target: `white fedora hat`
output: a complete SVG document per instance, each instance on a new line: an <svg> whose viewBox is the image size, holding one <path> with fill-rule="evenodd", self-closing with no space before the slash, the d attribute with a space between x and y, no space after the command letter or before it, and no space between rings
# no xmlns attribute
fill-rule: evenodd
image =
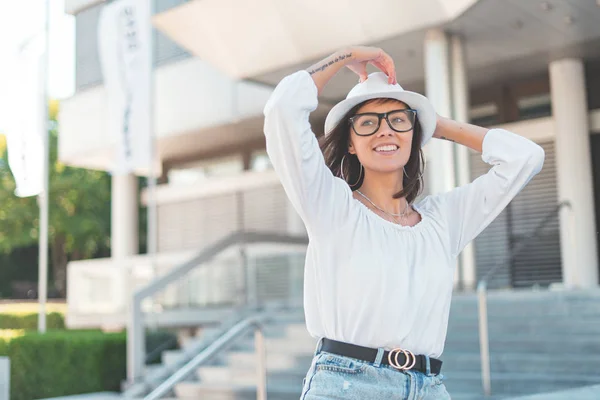
<svg viewBox="0 0 600 400"><path fill-rule="evenodd" d="M425 145L433 135L436 125L437 118L435 110L429 100L424 96L418 93L404 90L399 84L389 84L387 75L382 72L370 73L367 80L354 86L345 99L334 106L327 115L325 123L325 133L327 134L338 125L343 117L355 106L365 101L377 98L386 98L395 99L403 102L413 109L417 110L417 120L420 124L422 129L422 137L421 146Z"/></svg>

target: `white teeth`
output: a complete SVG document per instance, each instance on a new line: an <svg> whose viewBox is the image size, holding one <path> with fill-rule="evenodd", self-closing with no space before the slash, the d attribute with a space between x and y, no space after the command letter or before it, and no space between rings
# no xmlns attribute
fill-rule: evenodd
<svg viewBox="0 0 600 400"><path fill-rule="evenodd" d="M398 146L394 145L383 145L385 146L380 146L374 149L377 151L394 151L398 149Z"/></svg>

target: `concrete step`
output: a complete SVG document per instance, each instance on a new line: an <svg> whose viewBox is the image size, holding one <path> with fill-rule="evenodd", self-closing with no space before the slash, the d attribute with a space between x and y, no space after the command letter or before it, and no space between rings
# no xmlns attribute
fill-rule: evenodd
<svg viewBox="0 0 600 400"><path fill-rule="evenodd" d="M181 349L177 350L167 350L162 353L161 359L163 365L171 367L181 364L183 360L187 358L185 351Z"/></svg>
<svg viewBox="0 0 600 400"><path fill-rule="evenodd" d="M513 395L548 392L600 383L600 376L582 376L578 374L570 374L550 375L542 372L536 373L509 373L492 373L492 390L495 395ZM480 374L460 372L454 372L448 371L444 374L446 378L444 382L449 392L480 394L483 396Z"/></svg>
<svg viewBox="0 0 600 400"><path fill-rule="evenodd" d="M528 352L541 353L546 352L570 354L577 353L587 353L600 350L600 343L595 335L589 333L565 336L554 333L546 333L542 341L539 336L520 332L516 335L509 335L501 333L490 332L490 352ZM268 354L294 354L303 355L312 354L317 342L312 338L297 340L282 338L267 338L266 343ZM446 341L445 350L445 356L450 352L479 352L479 332L450 332ZM238 351L254 352L254 338L249 338L235 344L232 348Z"/></svg>
<svg viewBox="0 0 600 400"><path fill-rule="evenodd" d="M561 354L566 356L576 354L600 354L600 342L595 335L590 335L586 336L580 335L573 339L563 336L549 336L543 337L528 335L516 335L510 336L506 335L499 337L495 335L490 335L490 340L489 344L491 353L500 352L549 353ZM479 352L479 339L478 335L459 335L453 334L448 336L445 347L445 352Z"/></svg>
<svg viewBox="0 0 600 400"><path fill-rule="evenodd" d="M563 400L567 399L588 400L596 400L600 399L600 385L593 385L574 389L564 390L548 393L548 392L540 394L513 397L504 400Z"/></svg>
<svg viewBox="0 0 600 400"><path fill-rule="evenodd" d="M596 354L579 354L568 357L563 357L554 353L531 353L507 352L505 353L492 353L490 357L492 373L535 373L542 372L555 375L581 373L587 376L598 376L598 370L600 370L600 357ZM479 373L481 370L480 357L479 353L451 353L441 358L444 360L443 368L444 372L470 372Z"/></svg>
<svg viewBox="0 0 600 400"><path fill-rule="evenodd" d="M234 368L226 366L199 367L197 371L197 376L200 382L213 384L222 383L227 383L250 386L256 384L258 380L257 372L256 368ZM267 369L267 382L279 385L298 385L305 377L310 365L304 366L296 366L292 368L276 369Z"/></svg>
<svg viewBox="0 0 600 400"><path fill-rule="evenodd" d="M491 365L492 373L521 373L526 374L542 372L559 378L564 374L580 374L585 377L595 377L600 366L600 358L595 355L579 355L572 357L561 357L551 353L540 354L526 353L500 353L491 355ZM256 376L255 369L256 363L245 367L232 365L205 367L199 369L198 376L210 382L219 382L223 379L241 379L240 383L254 382ZM479 353L452 353L443 357L444 363L443 374L462 373L471 373L479 375L481 370ZM294 367L287 367L292 361L287 358L285 363L278 361L273 367L274 361L268 372L269 376L280 378L284 381L288 381L288 375L294 379L303 377L310 365L311 355L301 358L295 358Z"/></svg>
<svg viewBox="0 0 600 400"><path fill-rule="evenodd" d="M459 393L454 392L450 393L452 400L505 400L507 396L503 395L499 395L497 396L493 395L488 397L484 397L482 394L476 393L478 394L470 393Z"/></svg>
<svg viewBox="0 0 600 400"><path fill-rule="evenodd" d="M498 400L517 395L553 391L599 383L600 351L600 290L582 294L522 291L524 292L491 292L488 298L493 397L486 400ZM308 335L301 310L282 312L265 326L269 399L298 399L301 391L302 381L309 367L317 341ZM481 386L477 303L475 295L457 295L453 299L445 351L442 357L447 387L454 400L467 400L484 399ZM175 390L179 399L237 400L256 398L256 357L252 332L241 339L226 353L216 358L215 365L199 367L190 382L179 383ZM169 351L163 356L166 363L176 363L182 356L181 352ZM198 347L201 339L190 338L183 341L184 352Z"/></svg>
<svg viewBox="0 0 600 400"><path fill-rule="evenodd" d="M501 304L535 304L554 303L577 304L588 304L592 302L600 300L600 289L558 291L525 289L521 290L517 289L513 290L494 290L487 291L488 301L492 304L500 303ZM452 299L453 304L473 304L477 302L477 292L455 292Z"/></svg>
<svg viewBox="0 0 600 400"><path fill-rule="evenodd" d="M508 396L523 394L548 392L589 385L600 381L599 377L583 379L578 376L572 376L566 375L559 379L541 374L530 374L526 375L510 373L512 374L494 374L492 386L495 400ZM187 382L176 385L175 392L179 399L194 399L229 400L256 399L256 389L253 384ZM445 382L447 388L453 399L469 400L474 399L484 399L481 387L480 377L472 374L452 374ZM273 382L268 383L268 399L296 399L300 396L302 380L300 379L295 383L280 384Z"/></svg>
<svg viewBox="0 0 600 400"><path fill-rule="evenodd" d="M555 354L506 354L492 354L491 362L492 373L524 374L528 375L544 372L549 378L553 377L560 380L562 376L578 374L583 380L594 379L598 376L596 372L600 366L599 357L592 355L574 357L570 359L560 359L558 363ZM256 378L255 365L251 367L216 366L199 368L197 374L200 380L208 382L231 382L247 384L254 383ZM469 374L476 376L478 380L480 376L480 360L478 354L468 354L464 353L451 357L444 358L443 374L447 376ZM296 363L294 367L285 368L281 363L278 368L270 368L268 372L269 380L274 380L279 383L293 382L304 377L310 365L310 360L306 359ZM583 374L577 371L588 371Z"/></svg>
<svg viewBox="0 0 600 400"><path fill-rule="evenodd" d="M526 324L531 321L539 321L542 323L548 322L552 327L558 321L564 321L567 323L577 323L577 321L592 321L596 322L600 321L600 312L595 311L583 313L575 312L561 313L553 312L545 313L538 310L533 310L525 312L521 310L516 310L516 306L510 306L501 313L488 312L488 322L491 324L496 323L500 324L503 322L512 322L520 324ZM452 309L449 318L449 324L460 323L476 323L478 320L478 309L460 312Z"/></svg>
<svg viewBox="0 0 600 400"><path fill-rule="evenodd" d="M525 315L533 313L537 313L540 315L554 314L559 315L576 315L580 313L585 314L597 315L597 311L593 306L600 298L578 303L572 302L558 301L550 299L542 299L538 301L517 300L505 301L494 301L488 298L487 305L489 315L506 315L511 313L507 310L515 309L516 315ZM479 306L478 299L473 298L472 301L464 302L458 301L453 297L451 304L451 313L458 316L476 314Z"/></svg>
<svg viewBox="0 0 600 400"><path fill-rule="evenodd" d="M145 372L143 377L144 383L145 383L153 387L156 386L169 377L173 371L169 368L165 368L165 366L161 364L157 364L153 365L145 365Z"/></svg>
<svg viewBox="0 0 600 400"><path fill-rule="evenodd" d="M283 354L313 354L315 350L317 341L312 338L305 338L296 340L285 338L266 338L265 342L267 354L272 354L276 353ZM250 339L245 339L235 344L231 349L238 351L247 351L249 352L254 351L255 347L254 338Z"/></svg>
<svg viewBox="0 0 600 400"><path fill-rule="evenodd" d="M494 317L499 318L506 317L519 318L535 316L537 317L548 316L562 316L566 317L579 316L597 317L600 316L600 312L590 300L589 304L572 305L568 305L552 302L535 304L531 303L492 303L488 302L488 314L490 318ZM454 318L469 318L476 317L478 312L478 307L477 303L463 304L453 304L451 306L451 313Z"/></svg>
<svg viewBox="0 0 600 400"><path fill-rule="evenodd" d="M267 354L267 369L279 369L292 368L298 365L310 365L312 358L312 354L310 355L296 356L288 354L276 354ZM257 355L253 352L246 352L232 351L225 355L217 357L217 360L221 362L222 365L234 366L238 368L255 368L257 364Z"/></svg>
<svg viewBox="0 0 600 400"><path fill-rule="evenodd" d="M190 382L185 382L176 385L175 390L178 399L184 400L199 399L222 400L254 400L257 398L256 387L252 385L214 384L210 384ZM297 400L300 396L302 388L301 381L296 386L285 385L280 386L272 384L267 385L268 400Z"/></svg>
<svg viewBox="0 0 600 400"><path fill-rule="evenodd" d="M313 350L317 340L310 336L303 322L287 325L284 324L268 325L264 327L264 334L267 340L267 342L272 339L286 339L293 342L298 342L303 344L312 343L313 345ZM186 337L182 338L181 348L187 348L197 346L205 343L205 337ZM249 332L235 343L239 343L254 342L254 332Z"/></svg>
<svg viewBox="0 0 600 400"><path fill-rule="evenodd" d="M507 333L512 334L516 332L531 334L545 334L549 332L560 334L578 335L583 334L600 334L600 318L593 319L585 318L573 318L532 318L525 320L516 320L513 318L500 319L500 320L489 318L488 325L490 332L497 333ZM450 319L448 326L448 333L460 332L478 332L479 326L477 318L470 320L462 320Z"/></svg>
<svg viewBox="0 0 600 400"><path fill-rule="evenodd" d="M310 337L305 324L304 320L299 320L294 322L284 323L279 322L281 321L268 320L272 322L270 322L263 326L263 331L266 337L278 337L285 336L289 334L292 336L299 335L299 336Z"/></svg>

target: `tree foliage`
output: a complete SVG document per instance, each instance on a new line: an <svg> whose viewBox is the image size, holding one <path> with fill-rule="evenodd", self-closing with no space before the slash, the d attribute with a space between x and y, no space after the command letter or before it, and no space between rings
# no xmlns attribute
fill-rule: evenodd
<svg viewBox="0 0 600 400"><path fill-rule="evenodd" d="M66 265L69 260L88 258L96 254L102 249L108 249L110 245L110 210L111 188L110 177L106 172L70 167L59 162L57 158L57 125L54 119L51 124L50 137L49 214L49 244L55 287L62 295L66 291ZM16 248L31 246L39 241L39 210L36 197L22 198L14 196L15 182L8 166L7 150L0 148L0 252L7 253Z"/></svg>

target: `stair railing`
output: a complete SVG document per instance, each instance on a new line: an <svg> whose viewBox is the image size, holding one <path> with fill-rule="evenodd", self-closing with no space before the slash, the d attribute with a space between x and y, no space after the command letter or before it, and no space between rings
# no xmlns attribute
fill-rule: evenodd
<svg viewBox="0 0 600 400"><path fill-rule="evenodd" d="M488 315L487 302L487 288L489 280L502 268L513 262L516 257L525 249L525 245L529 244L530 240L539 236L541 232L550 221L559 214L564 207L571 207L570 203L566 201L558 204L555 209L546 214L540 223L533 229L531 233L520 240L515 247L514 251L506 258L495 264L484 276L478 283L477 287L478 299L478 317L479 333L482 380L483 393L487 396L491 396L491 371L489 347Z"/></svg>
<svg viewBox="0 0 600 400"><path fill-rule="evenodd" d="M229 347L237 340L244 336L249 330L254 329L255 337L255 349L257 356L257 400L267 400L266 387L266 351L263 327L266 317L265 315L256 315L247 318L238 323L217 339L208 346L201 352L172 375L165 381L144 398L144 400L157 400L169 394L177 384L186 379L189 375L194 373L197 369L212 359L221 352Z"/></svg>
<svg viewBox="0 0 600 400"><path fill-rule="evenodd" d="M232 234L204 250L187 262L175 268L136 291L133 296L128 317L127 336L127 376L130 383L137 382L142 378L143 374L145 357L144 316L142 309L142 301L158 293L172 283L187 275L190 271L205 267L207 263L229 248L238 245L243 246L251 244L266 243L293 245L305 245L309 242L306 236L294 236L271 233L247 232L240 231Z"/></svg>

